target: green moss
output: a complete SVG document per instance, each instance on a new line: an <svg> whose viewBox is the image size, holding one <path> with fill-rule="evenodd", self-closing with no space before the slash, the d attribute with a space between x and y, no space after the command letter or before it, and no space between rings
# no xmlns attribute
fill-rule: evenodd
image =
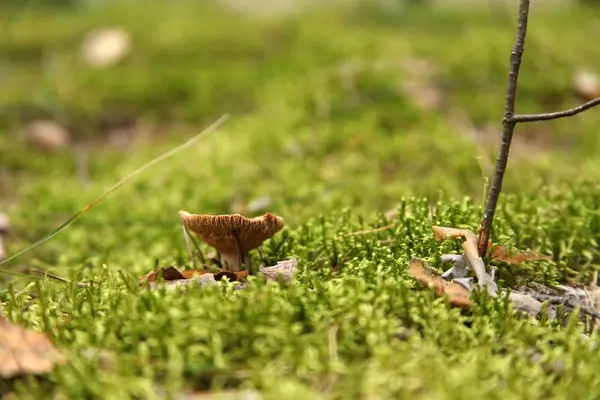
<svg viewBox="0 0 600 400"><path fill-rule="evenodd" d="M437 11L421 7L399 14L347 7L304 12L292 17L261 20L226 11L212 4L188 2L146 4L109 2L104 5L56 8L2 11L2 29L11 40L0 42L4 70L11 74L0 94L0 161L6 172L4 210L10 213L15 228L6 243L12 254L53 229L127 173L203 128L208 121L226 111L234 114L226 126L191 149L139 176L46 244L16 260L10 267L22 271L35 266L72 279L94 282L88 289L49 281L4 280L3 309L12 321L46 333L69 354L69 362L43 378L12 382L0 381L0 389L24 398L163 398L189 391L256 388L268 399L363 398L587 398L597 394L600 357L582 337L583 328L574 322L567 327L519 318L504 300L477 297L473 314L462 313L417 284L406 273L407 262L416 255L442 271L440 255L461 251L457 241L435 242L431 224L477 229L482 213L481 205L496 147L472 141L443 111L424 111L396 88L412 78L396 64L406 57L423 57L441 70L452 106L462 110L478 125L500 123L508 58L514 25L483 9ZM510 265L496 262L500 287L509 288L528 283L589 282L599 263L598 112L591 111L572 120L537 125L538 146L516 149L510 163L491 239L514 249L533 249L553 256L552 261ZM235 290L231 284L181 291L138 289L137 279L156 264L184 267L189 263L177 212L230 213L235 202L247 203L265 195L273 201L268 210L285 218L288 227L251 255L253 266L294 257L300 260L296 281L284 286L250 278L248 290ZM518 99L518 111L549 111L544 100L558 93L552 109L574 105L569 93L570 74L578 67L599 61L590 38L597 28L590 8L535 9L532 18ZM79 180L73 150L42 154L13 133L34 116L53 117L68 126L77 141L94 140L85 184ZM89 70L78 58L79 41L88 28L106 24L125 26L133 36L133 51L122 63L104 70ZM161 128L159 134L126 152L100 145L107 117L141 119ZM392 224L394 228L353 237L341 234ZM350 78L339 71L342 64L359 66ZM529 127L518 127L515 135L533 135ZM391 219L383 214L394 207L400 216Z"/></svg>

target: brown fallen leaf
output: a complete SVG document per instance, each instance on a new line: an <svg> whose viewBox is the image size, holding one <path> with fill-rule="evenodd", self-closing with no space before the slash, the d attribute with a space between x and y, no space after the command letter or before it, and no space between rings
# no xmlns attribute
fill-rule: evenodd
<svg viewBox="0 0 600 400"><path fill-rule="evenodd" d="M497 245L490 243L488 245L489 253L490 257L494 260L502 261L514 264L517 264L528 261L553 260L551 256L535 252L529 251L519 251L514 254L511 254L509 249L505 246Z"/></svg>
<svg viewBox="0 0 600 400"><path fill-rule="evenodd" d="M437 296L447 296L452 304L466 310L471 310L472 304L469 298L470 292L463 286L457 283L443 279L440 275L435 275L425 266L419 258L414 258L410 260L408 267L408 273L424 285L432 288Z"/></svg>
<svg viewBox="0 0 600 400"><path fill-rule="evenodd" d="M214 275L215 280L219 281L222 279L226 277L231 281L240 281L245 279L248 275L248 271L238 271L234 272L226 270L227 269L222 269L222 270L215 274Z"/></svg>
<svg viewBox="0 0 600 400"><path fill-rule="evenodd" d="M55 348L52 343L45 334L38 332L26 329L5 319L0 315L0 376L4 378L12 378L20 375L35 374L42 374L50 372L55 365L66 362L66 358L60 350Z"/></svg>
<svg viewBox="0 0 600 400"><path fill-rule="evenodd" d="M278 281L281 276L287 282L291 281L298 264L298 260L294 258L287 260L283 261L279 261L275 266L267 267L260 267L259 270L264 276L266 280Z"/></svg>
<svg viewBox="0 0 600 400"><path fill-rule="evenodd" d="M511 255L510 250L506 247L488 242L488 254L492 259L516 264L527 261L552 260L551 256L529 251L521 251ZM470 251L477 253L477 236L471 231L464 229L449 228L445 227L433 226L434 236L436 240L441 240L448 236L453 238L458 237L466 237L465 252L467 252L467 245Z"/></svg>

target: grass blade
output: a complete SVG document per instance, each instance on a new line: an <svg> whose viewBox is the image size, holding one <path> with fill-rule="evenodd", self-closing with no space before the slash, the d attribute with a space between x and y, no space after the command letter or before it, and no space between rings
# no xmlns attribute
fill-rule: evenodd
<svg viewBox="0 0 600 400"><path fill-rule="evenodd" d="M126 176L110 188L57 228L31 245L4 260L0 262L0 265L3 265L30 251L44 243L59 233L77 220L102 200L132 178L147 169L159 163L181 151L191 146L200 138L215 131L229 119L229 114L224 114L217 120L208 127L186 142L157 157L141 167ZM7 270L0 270L0 274L8 274ZM21 276L14 273L9 273L12 275ZM29 274L23 276L31 277Z"/></svg>

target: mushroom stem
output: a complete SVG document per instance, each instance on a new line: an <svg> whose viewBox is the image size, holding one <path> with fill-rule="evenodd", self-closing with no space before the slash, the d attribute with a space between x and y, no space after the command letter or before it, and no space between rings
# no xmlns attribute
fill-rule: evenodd
<svg viewBox="0 0 600 400"><path fill-rule="evenodd" d="M227 254L221 253L221 261L222 267L228 269L229 271L236 272L240 271L241 264L240 263L240 257L236 254Z"/></svg>
<svg viewBox="0 0 600 400"><path fill-rule="evenodd" d="M243 248L241 242L237 233L234 229L232 233L236 247L237 252L239 259L239 265L245 265L247 271L250 271L249 259L249 255L243 251Z"/></svg>

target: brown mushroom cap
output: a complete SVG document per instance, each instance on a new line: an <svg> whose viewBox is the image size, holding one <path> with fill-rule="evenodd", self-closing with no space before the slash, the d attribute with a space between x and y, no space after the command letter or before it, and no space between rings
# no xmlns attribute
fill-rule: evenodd
<svg viewBox="0 0 600 400"><path fill-rule="evenodd" d="M257 248L266 240L282 229L284 225L283 219L270 213L252 219L246 218L239 214L227 215L215 215L193 214L183 211L179 213L184 226L195 233L202 241L215 248L234 268L240 264L234 261L246 256L250 250ZM242 255L238 254L238 246L235 236L239 239Z"/></svg>

